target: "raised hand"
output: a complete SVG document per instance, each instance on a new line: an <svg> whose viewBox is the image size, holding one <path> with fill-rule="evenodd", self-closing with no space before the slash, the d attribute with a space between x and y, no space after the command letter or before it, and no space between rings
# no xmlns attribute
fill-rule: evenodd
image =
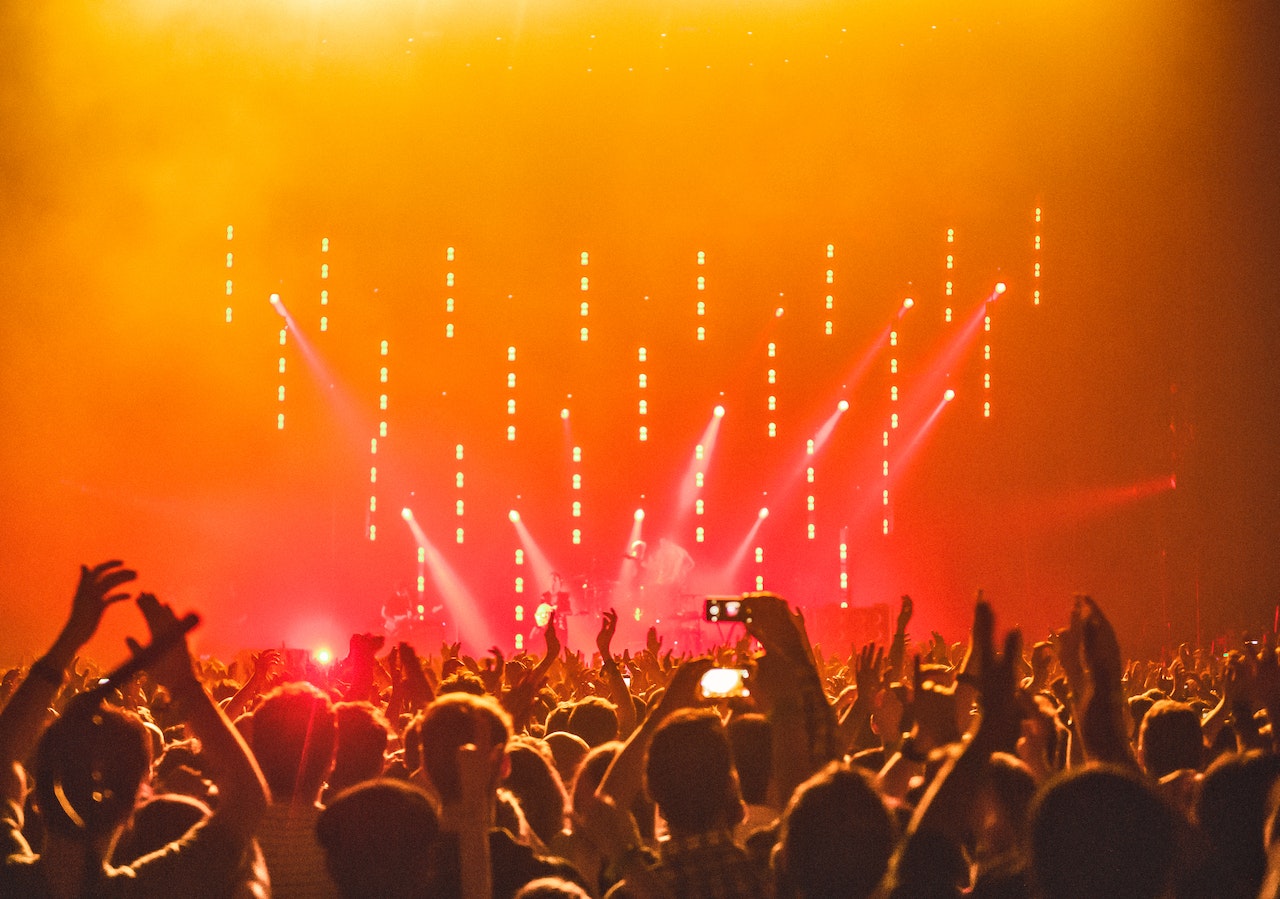
<svg viewBox="0 0 1280 899"><path fill-rule="evenodd" d="M912 617L914 608L912 598L908 595L901 595L901 604L899 613L897 619L897 633L905 633L908 624Z"/></svg>
<svg viewBox="0 0 1280 899"><path fill-rule="evenodd" d="M191 655L184 636L179 636L168 650L149 666L150 673L156 681L173 691L192 686L201 689L194 672ZM149 628L152 643L169 638L182 627L169 604L160 602L153 594L144 592L137 597L137 605ZM133 638L127 638L128 645L135 656L143 649Z"/></svg>
<svg viewBox="0 0 1280 899"><path fill-rule="evenodd" d="M611 643L616 631L618 616L615 610L611 608L602 613L601 626L596 638L596 644L600 654L602 665L612 661Z"/></svg>
<svg viewBox="0 0 1280 899"><path fill-rule="evenodd" d="M556 612L552 612L550 616L546 627L544 630L544 638L546 643L547 657L554 660L561 652L561 644L556 629Z"/></svg>
<svg viewBox="0 0 1280 899"><path fill-rule="evenodd" d="M88 642L97 630L105 610L109 606L129 598L129 592L113 592L119 587L136 579L136 572L123 567L121 560L111 560L90 568L82 564L79 582L73 600L71 612L62 632L61 638L73 652Z"/></svg>
<svg viewBox="0 0 1280 899"><path fill-rule="evenodd" d="M663 639L657 635L656 627L651 626L646 633L646 648L656 660L660 655Z"/></svg>

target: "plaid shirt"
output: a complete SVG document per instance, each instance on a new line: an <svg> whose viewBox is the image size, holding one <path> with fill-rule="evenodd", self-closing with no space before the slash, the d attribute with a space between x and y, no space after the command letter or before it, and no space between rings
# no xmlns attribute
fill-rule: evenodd
<svg viewBox="0 0 1280 899"><path fill-rule="evenodd" d="M746 852L734 842L730 830L719 830L687 838L667 840L659 845L659 861L651 870L668 888L675 899L767 899L771 892L768 883L760 875ZM633 896L624 880L608 893L608 899L629 899Z"/></svg>

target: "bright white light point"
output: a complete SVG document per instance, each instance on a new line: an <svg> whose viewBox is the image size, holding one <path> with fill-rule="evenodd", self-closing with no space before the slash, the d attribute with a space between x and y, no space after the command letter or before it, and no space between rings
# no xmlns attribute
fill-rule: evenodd
<svg viewBox="0 0 1280 899"><path fill-rule="evenodd" d="M838 410L842 412L847 411L849 407L848 401L841 399L838 404Z"/></svg>
<svg viewBox="0 0 1280 899"><path fill-rule="evenodd" d="M944 393L943 397L945 401L949 402L953 400L955 396L955 391L952 389L947 389Z"/></svg>
<svg viewBox="0 0 1280 899"><path fill-rule="evenodd" d="M562 408L560 413L560 417L564 420L568 419L570 415L569 408Z"/></svg>
<svg viewBox="0 0 1280 899"><path fill-rule="evenodd" d="M995 286L995 293L999 295L1004 293L1007 289L1004 282L998 282Z"/></svg>
<svg viewBox="0 0 1280 899"><path fill-rule="evenodd" d="M313 656L316 662L322 666L330 664L333 660L332 652L326 648L319 648L314 652Z"/></svg>
<svg viewBox="0 0 1280 899"><path fill-rule="evenodd" d="M518 523L520 520L520 513L516 510L512 509L508 515L509 520L513 523Z"/></svg>
<svg viewBox="0 0 1280 899"><path fill-rule="evenodd" d="M645 517L645 513L643 509L637 509L634 514L634 520L638 522L643 521Z"/></svg>
<svg viewBox="0 0 1280 899"><path fill-rule="evenodd" d="M903 309L909 309L913 308L914 304L914 300L909 297L904 300L903 305Z"/></svg>
<svg viewBox="0 0 1280 899"><path fill-rule="evenodd" d="M715 417L720 418L724 416L725 412L723 405L718 405L714 407L713 413Z"/></svg>
<svg viewBox="0 0 1280 899"><path fill-rule="evenodd" d="M768 517L769 513L769 509L766 507L762 507L758 513L758 518L762 520Z"/></svg>
<svg viewBox="0 0 1280 899"><path fill-rule="evenodd" d="M270 303L273 305L279 305L281 301L279 294L272 293L269 298Z"/></svg>
<svg viewBox="0 0 1280 899"><path fill-rule="evenodd" d="M784 315L784 307L777 307L775 311L775 317L780 318Z"/></svg>
<svg viewBox="0 0 1280 899"><path fill-rule="evenodd" d="M414 516L412 510L407 507L403 507L401 513L401 517L406 521L412 520Z"/></svg>

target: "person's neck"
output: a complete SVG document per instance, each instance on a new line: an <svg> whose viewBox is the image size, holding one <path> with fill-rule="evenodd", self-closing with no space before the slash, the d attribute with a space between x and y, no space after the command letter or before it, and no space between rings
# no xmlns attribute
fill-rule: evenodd
<svg viewBox="0 0 1280 899"><path fill-rule="evenodd" d="M46 835L41 854L41 866L50 895L56 899L73 899L82 895L89 880L97 876L104 863L112 837L100 838L87 842L51 833Z"/></svg>
<svg viewBox="0 0 1280 899"><path fill-rule="evenodd" d="M471 828L489 830L493 828L496 817L497 796L495 792L489 791L490 800L485 808L479 809L473 804L463 802L443 804L440 809L439 822L439 829L443 831L458 832Z"/></svg>

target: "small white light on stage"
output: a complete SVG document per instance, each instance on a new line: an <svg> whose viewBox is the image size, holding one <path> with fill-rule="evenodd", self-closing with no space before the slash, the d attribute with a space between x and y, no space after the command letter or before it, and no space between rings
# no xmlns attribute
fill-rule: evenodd
<svg viewBox="0 0 1280 899"><path fill-rule="evenodd" d="M903 301L902 307L904 310L908 310L914 307L914 300L909 297Z"/></svg>
<svg viewBox="0 0 1280 899"><path fill-rule="evenodd" d="M419 615L425 614L425 607L423 604L419 604L416 606L416 610ZM422 592L422 588L419 588L419 592Z"/></svg>
<svg viewBox="0 0 1280 899"><path fill-rule="evenodd" d="M994 290L997 295L1005 293L1007 288L1005 282L998 282L995 286Z"/></svg>
<svg viewBox="0 0 1280 899"><path fill-rule="evenodd" d="M723 405L718 405L713 408L713 413L716 418L722 418L725 413L725 409Z"/></svg>
<svg viewBox="0 0 1280 899"><path fill-rule="evenodd" d="M409 521L413 520L414 516L412 511L409 507L404 507L401 512L401 516L405 521Z"/></svg>
<svg viewBox="0 0 1280 899"><path fill-rule="evenodd" d="M279 307L281 301L280 294L272 293L269 298L271 305Z"/></svg>
<svg viewBox="0 0 1280 899"><path fill-rule="evenodd" d="M840 412L848 411L849 405L848 401L843 399L838 402L837 407Z"/></svg>
<svg viewBox="0 0 1280 899"><path fill-rule="evenodd" d="M560 414L561 420L568 420L570 413L568 408L562 408Z"/></svg>
<svg viewBox="0 0 1280 899"><path fill-rule="evenodd" d="M317 664L324 666L329 665L333 660L332 652L326 648L319 648L314 652L313 657Z"/></svg>
<svg viewBox="0 0 1280 899"><path fill-rule="evenodd" d="M952 389L947 389L944 393L943 397L944 401L949 402L953 400L955 396L955 391Z"/></svg>
<svg viewBox="0 0 1280 899"><path fill-rule="evenodd" d="M766 519L769 515L769 509L766 507L761 507L758 513L758 518L761 520Z"/></svg>
<svg viewBox="0 0 1280 899"><path fill-rule="evenodd" d="M645 513L642 508L636 510L634 514L634 520L638 522L643 521L645 517Z"/></svg>
<svg viewBox="0 0 1280 899"><path fill-rule="evenodd" d="M520 513L516 510L509 510L508 516L509 520L513 523L518 523L521 519Z"/></svg>
<svg viewBox="0 0 1280 899"><path fill-rule="evenodd" d="M784 313L784 307L777 307L775 311L775 317L779 318L783 317Z"/></svg>

